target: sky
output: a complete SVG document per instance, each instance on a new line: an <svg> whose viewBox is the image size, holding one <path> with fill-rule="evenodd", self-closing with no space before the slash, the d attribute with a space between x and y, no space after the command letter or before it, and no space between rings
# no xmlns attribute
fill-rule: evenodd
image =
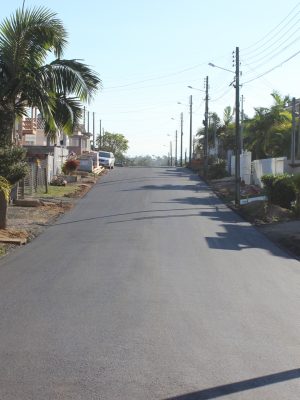
<svg viewBox="0 0 300 400"><path fill-rule="evenodd" d="M170 141L175 147L175 131L180 131L180 114L183 113L183 151L189 148L189 99L191 94L193 103L192 122L193 137L202 125L205 108L204 82L207 75L209 83L209 112L217 112L222 119L225 106L235 107L235 90L231 84L234 78L233 52L238 46L240 50L241 92L244 98L244 113L250 117L254 115L254 107L270 107L272 103L271 93L275 90L284 95L300 97L298 86L299 80L300 50L300 2L293 0L251 0L209 0L93 0L78 1L74 0L26 0L25 7L43 6L55 11L68 32L68 46L63 57L67 59L81 59L99 74L103 87L86 107L90 114L90 131L92 131L92 113L95 112L95 134L99 134L100 125L110 133L122 133L129 141L128 156L145 155L166 155L170 150ZM11 0L1 4L1 19L8 17L22 4L22 0ZM227 70L210 67L209 62Z"/></svg>

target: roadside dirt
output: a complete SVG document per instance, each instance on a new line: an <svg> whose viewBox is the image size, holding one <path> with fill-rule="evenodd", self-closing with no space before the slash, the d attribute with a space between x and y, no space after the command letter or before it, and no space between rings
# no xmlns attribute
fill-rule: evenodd
<svg viewBox="0 0 300 400"><path fill-rule="evenodd" d="M234 180L231 178L226 178L222 180L208 182L211 188L226 204L240 215L247 221L256 226L256 228L274 242L284 249L288 251L291 255L300 260L300 219L290 210L275 205L271 205L262 200L250 202L241 206L238 211L232 203L234 197L235 189ZM250 197L263 195L262 189L254 185L244 185L241 189L241 193L243 197Z"/></svg>
<svg viewBox="0 0 300 400"><path fill-rule="evenodd" d="M73 207L79 199L83 197L91 188L95 182L93 181L88 181L79 185L79 189L72 194L68 194L62 197L50 198L40 198L40 205L36 207L27 207L23 206L9 205L7 215L8 217L7 230L0 230L0 256L5 255L18 246L29 242L41 233L47 226Z"/></svg>

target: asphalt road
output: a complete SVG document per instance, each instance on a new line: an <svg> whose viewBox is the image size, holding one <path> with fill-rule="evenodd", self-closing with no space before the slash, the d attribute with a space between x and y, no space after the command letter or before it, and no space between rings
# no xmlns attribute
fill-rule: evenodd
<svg viewBox="0 0 300 400"><path fill-rule="evenodd" d="M31 243L0 261L0 400L97 400L145 400L149 399L190 400L213 399L300 400L300 263L279 249L253 228L224 206L196 176L183 169L119 168L109 173L67 214Z"/></svg>

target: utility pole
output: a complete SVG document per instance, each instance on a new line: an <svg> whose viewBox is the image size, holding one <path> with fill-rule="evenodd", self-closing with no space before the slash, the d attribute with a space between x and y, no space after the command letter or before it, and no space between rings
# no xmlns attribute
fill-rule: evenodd
<svg viewBox="0 0 300 400"><path fill-rule="evenodd" d="M93 111L93 150L95 150L95 114Z"/></svg>
<svg viewBox="0 0 300 400"><path fill-rule="evenodd" d="M86 109L84 105L83 112L83 119L84 131L85 129L85 121Z"/></svg>
<svg viewBox="0 0 300 400"><path fill-rule="evenodd" d="M294 96L292 99L292 128L291 147L291 163L293 167L295 163L295 150L296 146L295 145L296 127L296 100Z"/></svg>
<svg viewBox="0 0 300 400"><path fill-rule="evenodd" d="M87 124L87 130L89 134L89 111L87 112L88 116L88 120L87 122L88 126Z"/></svg>
<svg viewBox="0 0 300 400"><path fill-rule="evenodd" d="M180 116L181 122L181 142L180 159L180 165L182 168L183 164L183 113L182 111Z"/></svg>
<svg viewBox="0 0 300 400"><path fill-rule="evenodd" d="M239 66L240 68L239 53L239 47L236 47L235 58L236 69L235 78L235 88L236 92L235 105L235 134L236 138L235 171L235 203L236 207L240 207L240 159L241 145L240 132L241 134L240 127L240 95L239 90L240 86L239 82L240 72Z"/></svg>
<svg viewBox="0 0 300 400"><path fill-rule="evenodd" d="M189 102L190 108L190 134L189 151L189 162L191 165L192 157L192 95L190 95L190 104Z"/></svg>
<svg viewBox="0 0 300 400"><path fill-rule="evenodd" d="M100 118L99 123L99 148L101 151L102 143L101 128L101 124L102 122Z"/></svg>
<svg viewBox="0 0 300 400"><path fill-rule="evenodd" d="M209 98L208 93L208 76L206 76L205 87L206 96L205 97L205 119L204 123L205 127L205 135L204 154L204 174L205 178L207 177L208 169L208 102Z"/></svg>
<svg viewBox="0 0 300 400"><path fill-rule="evenodd" d="M300 101L298 104L298 127L297 144L297 160L299 160L300 158Z"/></svg>
<svg viewBox="0 0 300 400"><path fill-rule="evenodd" d="M172 141L170 141L170 165L172 168L173 162L172 147Z"/></svg>
<svg viewBox="0 0 300 400"><path fill-rule="evenodd" d="M177 129L175 132L175 166L177 166Z"/></svg>
<svg viewBox="0 0 300 400"><path fill-rule="evenodd" d="M242 94L241 99L241 123L240 130L241 134L240 132L241 142L241 146L240 148L242 154L243 151L243 147L244 149L243 142L243 131L244 125L243 127L244 119L244 97Z"/></svg>

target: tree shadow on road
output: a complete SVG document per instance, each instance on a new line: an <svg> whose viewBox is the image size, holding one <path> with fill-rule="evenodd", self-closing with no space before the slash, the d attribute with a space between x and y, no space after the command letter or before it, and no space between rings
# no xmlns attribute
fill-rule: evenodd
<svg viewBox="0 0 300 400"><path fill-rule="evenodd" d="M190 393L164 399L165 400L205 400L214 399L232 394L250 390L271 385L278 383L296 379L300 379L300 369L295 369L272 374L232 383L214 387Z"/></svg>

